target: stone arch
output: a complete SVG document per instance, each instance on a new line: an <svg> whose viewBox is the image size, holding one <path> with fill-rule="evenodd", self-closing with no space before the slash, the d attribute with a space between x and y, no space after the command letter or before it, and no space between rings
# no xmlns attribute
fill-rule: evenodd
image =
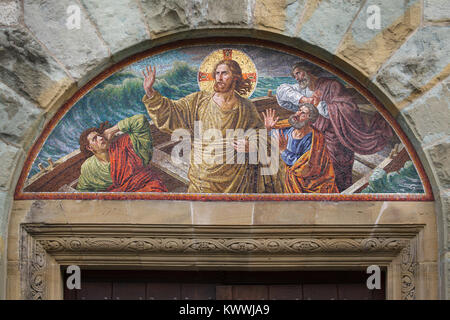
<svg viewBox="0 0 450 320"><path fill-rule="evenodd" d="M14 270L14 264L7 266L7 250L8 228L15 218L11 214L13 192L27 152L45 124L65 101L79 88L104 69L128 56L146 49L181 39L193 39L205 37L243 36L272 41L298 48L333 64L365 85L385 106L400 124L415 147L431 181L436 204L440 284L440 297L445 298L449 287L446 283L449 260L447 232L449 200L449 177L448 116L445 108L448 104L448 39L448 17L439 5L413 1L408 5L393 8L393 17L389 16L390 24L375 32L369 40L362 39L365 7L350 1L339 23L326 21L327 12L339 13L341 9L332 0L328 6L318 0L303 5L301 1L278 4L274 1L237 1L230 11L220 4L207 0L190 3L183 8L183 1L167 0L149 10L146 4L132 0L116 5L129 14L121 29L107 30L115 21L91 1L80 1L82 17L82 34L61 29L61 13L66 12L68 1L41 1L43 6L25 1L7 1L1 4L8 14L0 19L0 43L3 48L0 93L5 104L1 111L5 116L0 134L2 173L0 181L0 203L2 207L0 225L0 297L5 297L7 270ZM324 34L317 34L319 21L329 27ZM418 46L425 42L428 46L420 54ZM407 55L411 52L418 52L414 60ZM431 113L425 111L431 106Z"/></svg>

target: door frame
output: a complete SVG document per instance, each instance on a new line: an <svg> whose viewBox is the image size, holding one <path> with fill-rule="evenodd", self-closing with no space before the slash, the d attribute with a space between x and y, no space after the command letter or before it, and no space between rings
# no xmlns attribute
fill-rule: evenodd
<svg viewBox="0 0 450 320"><path fill-rule="evenodd" d="M420 280L419 260L424 225L339 225L313 226L297 225L233 226L217 225L213 226L106 224L54 224L24 223L20 229L20 276L15 281L20 290L20 299L63 299L63 283L61 268L70 265L77 265L82 269L159 270L243 270L250 271L325 270L364 270L370 265L377 265L386 270L386 299L409 299L424 297L426 289Z"/></svg>

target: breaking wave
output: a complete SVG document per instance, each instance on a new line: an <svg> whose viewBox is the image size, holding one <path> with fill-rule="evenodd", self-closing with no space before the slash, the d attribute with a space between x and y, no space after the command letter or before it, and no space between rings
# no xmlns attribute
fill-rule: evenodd
<svg viewBox="0 0 450 320"><path fill-rule="evenodd" d="M412 161L407 161L404 166L397 172L386 173L383 169L375 169L369 180L369 185L361 193L424 193L424 189L422 183L418 174Z"/></svg>

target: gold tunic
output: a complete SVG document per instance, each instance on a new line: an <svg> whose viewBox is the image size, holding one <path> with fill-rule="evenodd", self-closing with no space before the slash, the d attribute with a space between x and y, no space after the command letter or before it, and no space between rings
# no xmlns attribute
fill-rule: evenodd
<svg viewBox="0 0 450 320"><path fill-rule="evenodd" d="M170 100L157 92L149 99L145 94L143 101L151 118L159 130L171 134L174 130L182 128L188 130L193 140L190 157L190 166L188 174L189 182L188 192L197 193L248 193L281 192L282 188L280 179L277 174L271 176L261 175L261 165L254 161L250 162L248 153L243 161L237 161L236 153L231 145L233 137L227 134L228 129L243 129L244 132L250 129L264 129L264 124L252 102L247 99L238 96L238 103L230 110L224 111L212 99L213 93L201 91L189 95L177 101ZM194 130L201 122L200 132L196 134ZM208 133L215 133L209 129L216 129L216 134L208 137ZM199 136L203 141L199 145ZM229 157L227 162L227 152Z"/></svg>

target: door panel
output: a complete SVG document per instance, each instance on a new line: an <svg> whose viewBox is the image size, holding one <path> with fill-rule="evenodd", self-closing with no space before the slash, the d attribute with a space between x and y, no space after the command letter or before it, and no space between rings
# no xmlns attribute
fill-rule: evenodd
<svg viewBox="0 0 450 320"><path fill-rule="evenodd" d="M269 289L267 285L233 285L232 296L234 301L235 300L268 300L269 296Z"/></svg>
<svg viewBox="0 0 450 320"><path fill-rule="evenodd" d="M307 300L337 300L338 298L337 284L322 284L318 283L320 284L305 284L303 285L303 289L304 299Z"/></svg>
<svg viewBox="0 0 450 320"><path fill-rule="evenodd" d="M177 283L147 283L147 299L152 300L181 300L181 284Z"/></svg>
<svg viewBox="0 0 450 320"><path fill-rule="evenodd" d="M232 300L233 298L233 286L229 285L219 285L217 286L216 287L216 300Z"/></svg>
<svg viewBox="0 0 450 320"><path fill-rule="evenodd" d="M217 271L187 272L177 271L97 271L83 270L81 277L81 290L64 290L64 298L70 300L96 300L113 299L124 300L128 299L141 300L147 299L156 300L231 300L315 300L319 299L346 300L358 299L363 300L380 300L385 299L385 272L382 272L382 288L378 290L369 290L366 286L367 274L363 271L314 271L257 272Z"/></svg>
<svg viewBox="0 0 450 320"><path fill-rule="evenodd" d="M187 300L215 300L216 296L216 288L215 284L201 284L192 283L188 284L182 284L181 295L182 299Z"/></svg>
<svg viewBox="0 0 450 320"><path fill-rule="evenodd" d="M300 285L270 285L269 288L269 299L272 300L302 300L303 298L302 290L302 286Z"/></svg>
<svg viewBox="0 0 450 320"><path fill-rule="evenodd" d="M113 289L112 298L116 300L145 300L146 294L146 287L145 283L133 282L113 282Z"/></svg>
<svg viewBox="0 0 450 320"><path fill-rule="evenodd" d="M369 290L365 284L342 284L338 285L338 291L339 299L342 300L352 300L356 299L361 300L371 300L374 290Z"/></svg>
<svg viewBox="0 0 450 320"><path fill-rule="evenodd" d="M77 290L77 300L110 300L112 297L112 282L86 282L82 283L80 291Z"/></svg>

